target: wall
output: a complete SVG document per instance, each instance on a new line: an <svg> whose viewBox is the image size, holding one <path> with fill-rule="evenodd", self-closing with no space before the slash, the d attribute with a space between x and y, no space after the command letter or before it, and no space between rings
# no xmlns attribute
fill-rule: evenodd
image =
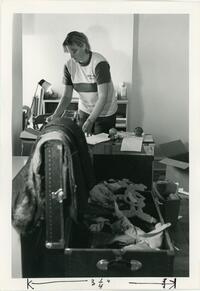
<svg viewBox="0 0 200 291"><path fill-rule="evenodd" d="M129 130L133 130L137 126L142 126L145 132L149 132L153 134L157 143L166 142L178 138L182 139L184 143L188 143L189 119L188 50L188 38L189 20L187 15L160 14L156 15L144 14L134 16L134 26L132 15L81 15L63 14L59 15L53 14L23 14L23 104L30 105L38 80L45 78L53 84L53 88L60 94L62 93L62 79L63 65L68 55L63 53L62 44L67 32L73 30L81 30L87 34L91 43L92 49L100 52L105 55L111 64L113 80L116 87L122 81L126 81L128 85L129 107Z"/></svg>
<svg viewBox="0 0 200 291"><path fill-rule="evenodd" d="M20 133L22 129L22 19L21 14L15 14L13 18L13 35L12 42L13 40L12 61L12 128L13 132L12 141L12 149L13 155L20 155L21 151L21 145L19 137Z"/></svg>
<svg viewBox="0 0 200 291"><path fill-rule="evenodd" d="M0 40L2 40L2 34L1 36L2 32L1 34L2 24L1 12L2 14L1 8L1 4L0 7ZM0 93L2 89L1 88L1 79L2 81L1 74L1 69L0 72ZM0 46L0 63L1 61L2 55L1 48L1 44Z"/></svg>
<svg viewBox="0 0 200 291"><path fill-rule="evenodd" d="M123 80L128 83L129 111L128 129L132 130L137 126L142 126L145 132L153 134L157 144L180 138L184 143L188 144L189 134L189 109L188 47L189 41L188 36L189 22L188 15L156 14L124 15L101 15L96 14L84 15L62 14L58 16L54 14L23 14L23 104L30 105L38 80L44 78L51 82L56 92L62 93L62 81L63 65L68 55L63 52L62 43L68 31L75 30L81 30L87 34L90 40L92 49L100 52L105 55L111 64L113 80L116 86Z"/></svg>
<svg viewBox="0 0 200 291"><path fill-rule="evenodd" d="M110 15L92 14L88 15L84 14L60 14L59 16L55 14L24 14L23 17L23 103L27 105L31 105L31 100L34 93L37 82L42 78L46 79L53 84L53 89L62 95L62 86L63 66L69 55L63 52L62 44L68 32L75 30L84 32L88 37L93 51L97 51L103 54L107 59L111 65L113 82L116 86L122 81L128 82L128 94L132 96L132 65L133 35L133 15L129 14L125 15L112 14Z"/></svg>
<svg viewBox="0 0 200 291"><path fill-rule="evenodd" d="M143 15L135 15L134 22L134 37L133 60L133 86L134 90L130 108L131 111L129 123L132 130L137 125L143 126L145 132L149 132L153 134L158 144L164 142L170 141L174 139L181 139L184 143L188 143L189 119L189 97L188 54L189 38L188 34L189 24L189 19L188 15Z"/></svg>
<svg viewBox="0 0 200 291"><path fill-rule="evenodd" d="M20 133L22 129L22 18L21 14L15 14L13 18L13 35L12 39L13 43L12 58L12 133L13 131L12 138L12 151L13 155L19 156L21 153L21 143L19 137ZM12 275L15 277L21 277L21 258L20 239L18 234L12 226L12 254L15 254L12 257Z"/></svg>

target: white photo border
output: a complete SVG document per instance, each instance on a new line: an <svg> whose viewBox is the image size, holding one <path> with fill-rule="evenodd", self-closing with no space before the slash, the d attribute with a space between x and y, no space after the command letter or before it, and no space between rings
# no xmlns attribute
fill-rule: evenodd
<svg viewBox="0 0 200 291"><path fill-rule="evenodd" d="M25 279L12 279L11 272L11 217L10 213L12 185L12 76L12 18L15 13L106 13L160 14L188 14L190 19L189 62L189 114L190 118L189 123L190 173L190 276L187 278L178 278L176 288L189 290L194 289L200 289L200 253L199 249L200 241L200 236L198 232L198 223L200 220L200 213L199 209L200 201L200 192L198 187L200 159L199 151L200 137L200 133L198 125L200 125L200 105L199 101L200 67L200 5L199 1L109 1L49 1L42 0L34 1L11 1L7 0L2 2L1 7L1 80L0 133L0 159L1 163L0 176L1 189L0 200L0 227L1 231L0 254L0 289L5 290L31 290L29 287L30 282ZM34 285L34 290L91 290L100 289L96 283L96 287L91 284L91 278L85 278L86 282L78 282L50 284L48 286L42 285ZM134 290L133 285L128 284L133 278L110 278L109 284L103 279L105 284L103 288L111 290ZM135 282L161 282L163 278L134 278ZM145 289L157 289L156 285L149 285ZM34 279L37 283L51 280L41 279ZM145 290L143 285L137 285L137 289Z"/></svg>

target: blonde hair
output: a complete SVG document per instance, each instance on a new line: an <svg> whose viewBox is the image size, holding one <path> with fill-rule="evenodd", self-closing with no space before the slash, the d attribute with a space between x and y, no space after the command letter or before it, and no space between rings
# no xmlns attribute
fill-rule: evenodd
<svg viewBox="0 0 200 291"><path fill-rule="evenodd" d="M68 34L65 39L63 43L64 50L66 46L75 44L79 46L80 47L82 47L84 43L86 46L86 52L89 52L91 48L90 47L90 46L87 36L83 33L77 31L73 31L69 33Z"/></svg>

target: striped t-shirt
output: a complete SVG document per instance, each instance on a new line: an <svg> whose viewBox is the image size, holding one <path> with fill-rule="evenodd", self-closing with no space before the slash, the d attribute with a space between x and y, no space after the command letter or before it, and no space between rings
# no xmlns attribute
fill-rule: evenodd
<svg viewBox="0 0 200 291"><path fill-rule="evenodd" d="M101 54L94 52L90 52L90 56L89 61L85 64L81 64L77 62L72 58L68 60L64 67L64 71L63 82L66 85L72 85L74 90L78 92L80 96L79 101L79 109L89 114L91 113L98 99L97 85L105 83L108 83L108 93L106 102L104 107L101 113L100 112L100 117L109 116L115 113L117 109L117 100L115 94L110 72L110 67L107 61Z"/></svg>

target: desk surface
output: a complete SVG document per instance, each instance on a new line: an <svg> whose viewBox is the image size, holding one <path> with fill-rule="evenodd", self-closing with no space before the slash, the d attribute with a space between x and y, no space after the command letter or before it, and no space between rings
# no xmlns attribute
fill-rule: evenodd
<svg viewBox="0 0 200 291"><path fill-rule="evenodd" d="M143 142L141 151L121 151L121 141L109 141L105 142L99 143L95 145L89 145L89 148L93 155L145 155L154 156L154 149L155 145L156 144L152 143Z"/></svg>

